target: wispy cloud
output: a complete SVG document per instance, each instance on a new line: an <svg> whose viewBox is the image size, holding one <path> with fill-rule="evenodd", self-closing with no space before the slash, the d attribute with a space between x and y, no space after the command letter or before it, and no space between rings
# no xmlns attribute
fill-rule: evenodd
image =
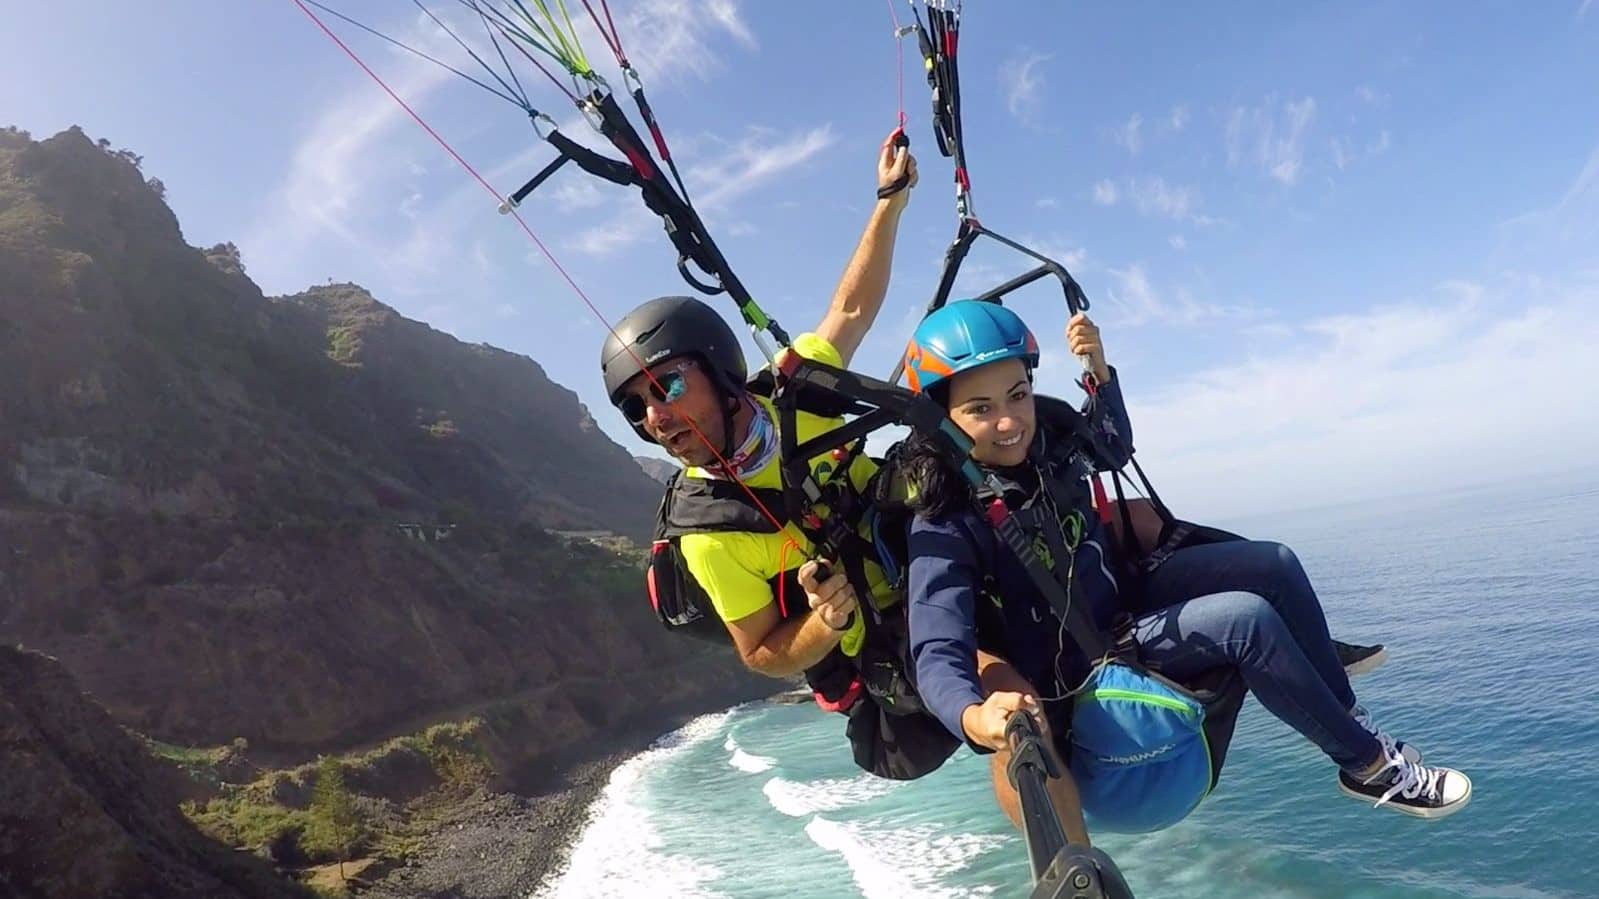
<svg viewBox="0 0 1599 899"><path fill-rule="evenodd" d="M403 223L380 216L358 222L370 247L369 256L389 276L388 291L393 295L409 295L426 290L431 277L453 270L462 256L474 252L476 245L467 243L470 235L481 233L477 227L496 222L495 203L472 178L462 177L451 163L411 196L416 212ZM519 183L548 160L549 148L538 143L491 167L480 170L491 185ZM554 196L571 182L549 185ZM480 267L475 270L487 275L497 269ZM381 194L384 189L374 185L373 192ZM565 212L562 202L553 204Z"/></svg>
<svg viewBox="0 0 1599 899"><path fill-rule="evenodd" d="M1170 184L1162 176L1125 177L1119 181L1103 179L1095 184L1093 190L1094 201L1100 205L1110 206L1125 201L1144 215L1153 216L1204 226L1217 225L1219 220L1200 212L1201 201L1196 189L1186 186Z"/></svg>
<svg viewBox="0 0 1599 899"><path fill-rule="evenodd" d="M644 239L661 226L660 219L638 204L626 204L608 221L580 229L576 235L564 241L563 246L587 256L607 256Z"/></svg>
<svg viewBox="0 0 1599 899"><path fill-rule="evenodd" d="M1060 263L1075 272L1085 267L1088 262L1088 252L1086 248L1060 234L1041 234L1027 233L1022 235L1023 243L1045 256Z"/></svg>
<svg viewBox="0 0 1599 899"><path fill-rule="evenodd" d="M555 182L543 193L561 212L571 212L603 206L608 200L605 192L601 190L598 182L592 178L572 177Z"/></svg>
<svg viewBox="0 0 1599 899"><path fill-rule="evenodd" d="M1143 121L1141 114L1134 113L1125 122L1113 129L1112 136L1113 140L1116 144L1125 148L1131 155L1138 155L1143 145L1142 129Z"/></svg>
<svg viewBox="0 0 1599 899"><path fill-rule="evenodd" d="M1373 138L1366 142L1364 146L1360 146L1355 139L1347 136L1336 136L1328 140L1334 166L1341 171L1345 170L1356 162L1381 156L1389 150L1392 144L1391 132L1384 128Z"/></svg>
<svg viewBox="0 0 1599 899"><path fill-rule="evenodd" d="M1188 242L1184 236L1180 234L1173 234L1168 239L1168 243L1174 249L1181 251L1186 250L1188 246Z"/></svg>
<svg viewBox="0 0 1599 899"><path fill-rule="evenodd" d="M1107 287L1104 292L1109 301L1118 307L1120 313L1113 323L1117 325L1132 327L1152 321L1164 319L1168 307L1156 295L1142 267L1136 264L1123 269L1109 269L1108 273L1116 283Z"/></svg>
<svg viewBox="0 0 1599 899"><path fill-rule="evenodd" d="M481 240L473 241L470 256L480 275L491 275L497 271L498 267Z"/></svg>
<svg viewBox="0 0 1599 899"><path fill-rule="evenodd" d="M1310 97L1279 102L1275 97L1268 97L1263 105L1256 107L1235 107L1229 117L1226 133L1229 163L1233 165L1255 164L1270 177L1289 187L1297 183L1303 169L1305 140L1317 109L1316 101Z"/></svg>
<svg viewBox="0 0 1599 899"><path fill-rule="evenodd" d="M1218 515L1359 499L1392 492L1479 482L1493 476L1493 460L1512 460L1517 472L1552 470L1591 458L1599 446L1599 409L1581 391L1561 388L1599 378L1599 358L1591 352L1599 337L1599 320L1590 311L1599 301L1599 283L1539 291L1530 304L1526 285L1508 282L1491 288L1470 284L1443 285L1429 297L1359 313L1314 320L1273 340L1274 352L1192 374L1156 391L1131 391L1129 401L1142 455L1163 474L1160 486L1177 505Z"/></svg>
<svg viewBox="0 0 1599 899"><path fill-rule="evenodd" d="M1042 209L1051 209L1056 208L1060 205L1058 198L1051 196L1041 196L1035 200L1035 207Z"/></svg>
<svg viewBox="0 0 1599 899"><path fill-rule="evenodd" d="M1103 291L1116 310L1116 315L1102 323L1122 327L1134 327L1151 324L1171 326L1190 326L1215 319L1232 319L1245 320L1261 318L1268 314L1265 310L1244 306L1199 301L1185 288L1177 288L1169 293L1155 289L1142 265L1136 263L1123 268L1104 269L1112 282Z"/></svg>
<svg viewBox="0 0 1599 899"><path fill-rule="evenodd" d="M1183 132L1192 120L1191 109L1185 104L1179 104L1171 107L1164 115L1158 114L1148 121L1142 113L1134 112L1124 121L1108 129L1112 142L1125 149L1132 155L1139 155L1150 143Z"/></svg>
<svg viewBox="0 0 1599 899"><path fill-rule="evenodd" d="M1584 18L1595 0L1583 0L1576 13L1576 18L1579 20Z"/></svg>
<svg viewBox="0 0 1599 899"><path fill-rule="evenodd" d="M725 33L747 49L755 49L758 45L753 33L742 19L737 0L642 0L637 3L630 3L618 24L618 31L633 64L653 84L676 82L684 76L707 77L720 70L724 64L716 40L718 32ZM585 47L604 47L604 42L594 33L592 42L580 34ZM591 27L584 17L584 27Z"/></svg>
<svg viewBox="0 0 1599 899"><path fill-rule="evenodd" d="M773 179L802 165L834 145L836 141L831 125L826 123L796 133L781 135L769 129L752 129L742 138L728 146L724 154L692 166L690 170L698 181L716 184L711 189L695 195L697 204L702 203L710 207L720 206L763 186Z"/></svg>
<svg viewBox="0 0 1599 899"><path fill-rule="evenodd" d="M1356 97L1369 106L1380 108L1388 106L1391 98L1389 94L1380 91L1368 85L1362 85L1356 88Z"/></svg>
<svg viewBox="0 0 1599 899"><path fill-rule="evenodd" d="M419 210L423 196L420 191L414 190L400 203L399 212L408 219L416 220L419 216Z"/></svg>
<svg viewBox="0 0 1599 899"><path fill-rule="evenodd" d="M1033 125L1044 100L1043 94L1046 84L1043 65L1052 56L1023 48L1019 50L1001 65L999 76L1005 91L1007 108L1011 115L1024 124Z"/></svg>
<svg viewBox="0 0 1599 899"><path fill-rule="evenodd" d="M684 173L698 210L704 215L728 210L736 200L767 185L779 177L801 166L831 147L836 141L831 125L826 124L785 136L765 129L751 129L742 139L723 147L720 155L708 158L704 155ZM646 237L660 226L659 218L639 207L635 197L630 204L620 210L608 221L583 229L567 245L589 256L605 256ZM707 190L696 190L695 185L713 185ZM715 232L716 223L707 223Z"/></svg>
<svg viewBox="0 0 1599 899"><path fill-rule="evenodd" d="M753 48L757 45L752 33L739 17L739 0L706 0L702 11L730 34L748 47Z"/></svg>
<svg viewBox="0 0 1599 899"><path fill-rule="evenodd" d="M1170 185L1160 176L1129 179L1126 185L1128 196L1141 213L1157 215L1180 221L1194 221L1200 218L1196 213L1199 201L1196 191L1189 187Z"/></svg>
<svg viewBox="0 0 1599 899"><path fill-rule="evenodd" d="M993 262L985 261L969 262L963 264L957 274L954 284L955 294L969 296L985 292L1003 283L1017 274Z"/></svg>
<svg viewBox="0 0 1599 899"><path fill-rule="evenodd" d="M303 252L332 238L350 251L372 254L382 253L381 223L394 216L420 217L423 199L415 184L424 168L418 160L433 152L423 136L404 132L414 128L406 113L369 83L352 77L322 108L292 152L289 168L281 182L267 192L264 208L243 239L252 257L252 273L268 291L297 291L309 280L299 270ZM423 61L397 59L398 72L386 78L394 90L414 105L422 105L454 76Z"/></svg>
<svg viewBox="0 0 1599 899"><path fill-rule="evenodd" d="M1495 254L1506 268L1519 271L1565 272L1599 267L1599 146L1594 146L1583 166L1559 198L1553 202L1499 224L1499 243Z"/></svg>

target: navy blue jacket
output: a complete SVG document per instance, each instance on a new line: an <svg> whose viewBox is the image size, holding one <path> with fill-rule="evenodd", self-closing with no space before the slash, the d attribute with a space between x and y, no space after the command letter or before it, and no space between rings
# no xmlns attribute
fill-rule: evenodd
<svg viewBox="0 0 1599 899"><path fill-rule="evenodd" d="M983 702L974 653L978 647L1007 659L1046 699L1077 685L1088 673L1087 661L1064 633L1048 602L978 511L961 509L938 521L917 516L910 526L908 588L910 641L918 691L930 711L958 738L967 739L959 721L966 706ZM1079 464L1069 496L1054 496L1068 540L1080 533L1070 562L1078 596L1088 600L1099 627L1108 628L1118 608L1117 564L1110 533L1097 519L1088 482L1082 475L1090 467L1101 470L1120 469L1132 454L1131 427L1114 374L1085 411L1107 458L1083 466L1077 441L1041 426L1030 453L1035 462L1066 474ZM1015 509L1019 497L1007 494L1007 500Z"/></svg>

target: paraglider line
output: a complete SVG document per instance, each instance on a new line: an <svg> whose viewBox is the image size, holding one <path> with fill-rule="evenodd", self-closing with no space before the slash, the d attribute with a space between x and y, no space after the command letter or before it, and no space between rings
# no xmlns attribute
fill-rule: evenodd
<svg viewBox="0 0 1599 899"><path fill-rule="evenodd" d="M502 99L527 111L532 112L526 99L518 100L440 60L370 27L350 17L315 0L305 0L310 4L358 28L384 40L455 74Z"/></svg>
<svg viewBox="0 0 1599 899"><path fill-rule="evenodd" d="M503 199L479 172L474 168L306 5L317 0L290 0L308 17L464 169L497 201ZM609 322L515 209L509 213L542 254L613 337L617 338L639 366L641 372L664 395L666 391L636 352L621 339ZM779 532L788 532L785 524L772 513L761 499L736 472L691 417L684 415L683 419L694 433L711 452L721 467L748 495L759 510ZM798 545L791 535L786 539L798 549Z"/></svg>

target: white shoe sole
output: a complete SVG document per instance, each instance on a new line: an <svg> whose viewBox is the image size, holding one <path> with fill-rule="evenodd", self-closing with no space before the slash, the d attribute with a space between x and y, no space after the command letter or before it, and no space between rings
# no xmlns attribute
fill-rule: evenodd
<svg viewBox="0 0 1599 899"><path fill-rule="evenodd" d="M1450 816L1464 808L1470 801L1473 791L1472 784L1468 776L1461 774L1457 775L1466 782L1466 790L1460 799L1447 805L1433 808L1414 807L1393 801L1384 804L1380 807L1415 817L1435 820ZM1372 796L1349 789L1340 778L1338 785L1340 792L1351 798L1364 802L1369 806L1375 805Z"/></svg>
<svg viewBox="0 0 1599 899"><path fill-rule="evenodd" d="M1372 655L1366 658L1353 663L1345 667L1346 676L1351 678L1369 674L1387 662L1388 658L1386 646Z"/></svg>

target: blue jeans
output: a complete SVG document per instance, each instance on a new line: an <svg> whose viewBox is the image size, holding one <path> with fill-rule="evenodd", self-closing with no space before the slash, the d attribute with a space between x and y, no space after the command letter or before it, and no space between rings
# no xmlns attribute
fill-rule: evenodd
<svg viewBox="0 0 1599 899"><path fill-rule="evenodd" d="M1222 665L1235 666L1263 706L1314 743L1342 768L1357 769L1370 765L1382 753L1379 741L1356 722L1349 711L1357 701L1332 645L1322 608L1302 567L1290 548L1272 542L1242 541L1195 546L1176 552L1148 578L1140 596L1127 597L1143 659L1178 681Z"/></svg>

